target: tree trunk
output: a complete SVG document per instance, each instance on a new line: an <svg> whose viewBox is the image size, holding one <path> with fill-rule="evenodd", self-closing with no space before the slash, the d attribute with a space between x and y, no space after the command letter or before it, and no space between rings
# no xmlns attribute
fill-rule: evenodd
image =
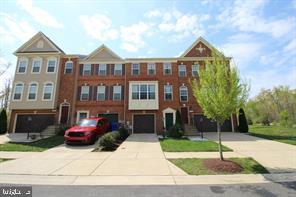
<svg viewBox="0 0 296 197"><path fill-rule="evenodd" d="M222 149L221 138L221 126L217 121L217 126L218 136L219 146L219 150L220 160L224 160L223 155Z"/></svg>

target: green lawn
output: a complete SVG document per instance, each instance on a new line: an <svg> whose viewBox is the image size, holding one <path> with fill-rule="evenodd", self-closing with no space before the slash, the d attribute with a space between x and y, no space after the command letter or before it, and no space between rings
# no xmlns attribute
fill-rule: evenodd
<svg viewBox="0 0 296 197"><path fill-rule="evenodd" d="M32 152L41 152L61 144L65 142L64 141L63 136L53 136L48 138L39 140L35 142L29 143L11 143L1 144L0 147L0 151L13 151Z"/></svg>
<svg viewBox="0 0 296 197"><path fill-rule="evenodd" d="M183 170L187 173L191 175L207 175L226 174L230 174L228 173L221 173L215 172L207 168L203 165L203 161L207 159L203 158L185 158L183 159L169 159L171 162ZM236 163L240 165L243 169L244 170L238 173L240 174L249 174L264 173L268 173L268 171L261 165L258 162L251 158L229 158L228 160L234 161Z"/></svg>
<svg viewBox="0 0 296 197"><path fill-rule="evenodd" d="M296 128L287 128L279 126L274 125L268 126L254 125L250 125L249 127L249 131L250 135L277 141L293 145L296 145Z"/></svg>
<svg viewBox="0 0 296 197"><path fill-rule="evenodd" d="M188 139L175 139L168 138L164 139L160 139L160 144L163 150L163 151L170 152L207 152L211 151L211 152L215 151L219 151L217 143L212 141L191 141ZM233 151L230 148L223 146L223 151Z"/></svg>

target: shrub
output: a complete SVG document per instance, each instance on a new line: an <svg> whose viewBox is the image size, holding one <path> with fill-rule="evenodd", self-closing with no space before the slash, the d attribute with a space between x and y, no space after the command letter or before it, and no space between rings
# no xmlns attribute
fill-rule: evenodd
<svg viewBox="0 0 296 197"><path fill-rule="evenodd" d="M120 139L121 140L125 140L129 135L128 130L126 128L122 127L119 129Z"/></svg>
<svg viewBox="0 0 296 197"><path fill-rule="evenodd" d="M117 146L116 142L120 139L120 135L118 131L115 131L107 133L100 137L99 141L98 142L100 147L104 150L114 150Z"/></svg>
<svg viewBox="0 0 296 197"><path fill-rule="evenodd" d="M4 110L3 108L0 114L0 134L3 134L7 132L7 116L5 108Z"/></svg>
<svg viewBox="0 0 296 197"><path fill-rule="evenodd" d="M280 112L279 117L279 121L281 126L286 127L292 126L292 121L290 119L289 114L287 110L284 110Z"/></svg>
<svg viewBox="0 0 296 197"><path fill-rule="evenodd" d="M183 135L184 134L181 128L180 129L180 125L177 125L177 124L173 126L168 130L167 135L168 137L177 138L181 138Z"/></svg>
<svg viewBox="0 0 296 197"><path fill-rule="evenodd" d="M181 128L182 131L184 131L184 124L182 120L180 111L178 109L176 112L176 125L180 126L178 127Z"/></svg>
<svg viewBox="0 0 296 197"><path fill-rule="evenodd" d="M246 117L243 109L241 107L239 110L239 127L238 125L239 132L243 133L247 133L249 129L248 126Z"/></svg>
<svg viewBox="0 0 296 197"><path fill-rule="evenodd" d="M59 127L56 131L56 135L63 136L64 136L66 130L70 128L71 127L69 127L65 125L59 125Z"/></svg>

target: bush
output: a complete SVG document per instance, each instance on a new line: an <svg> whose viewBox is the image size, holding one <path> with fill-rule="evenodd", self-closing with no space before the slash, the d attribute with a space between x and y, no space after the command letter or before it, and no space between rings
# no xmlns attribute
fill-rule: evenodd
<svg viewBox="0 0 296 197"><path fill-rule="evenodd" d="M7 116L5 108L4 110L3 108L0 114L0 134L3 134L7 132Z"/></svg>
<svg viewBox="0 0 296 197"><path fill-rule="evenodd" d="M59 127L56 131L56 135L60 136L64 136L66 130L70 128L71 127L69 127L65 125L59 125Z"/></svg>
<svg viewBox="0 0 296 197"><path fill-rule="evenodd" d="M119 129L120 139L121 140L125 140L129 135L128 130L126 128L122 127Z"/></svg>
<svg viewBox="0 0 296 197"><path fill-rule="evenodd" d="M243 133L247 133L249 129L248 126L246 117L243 109L241 107L239 110L239 127L238 125L239 132Z"/></svg>
<svg viewBox="0 0 296 197"><path fill-rule="evenodd" d="M284 110L280 112L279 117L280 115L279 119L280 125L284 127L291 127L292 125L292 121L290 119L289 114L287 110Z"/></svg>
<svg viewBox="0 0 296 197"><path fill-rule="evenodd" d="M120 135L118 131L115 131L107 133L100 137L99 141L98 142L100 147L104 150L114 150L117 146L116 142L120 139Z"/></svg>
<svg viewBox="0 0 296 197"><path fill-rule="evenodd" d="M168 130L167 136L169 137L176 138L180 138L182 137L184 133L183 134L183 130L182 130L180 125L177 124L173 126Z"/></svg>

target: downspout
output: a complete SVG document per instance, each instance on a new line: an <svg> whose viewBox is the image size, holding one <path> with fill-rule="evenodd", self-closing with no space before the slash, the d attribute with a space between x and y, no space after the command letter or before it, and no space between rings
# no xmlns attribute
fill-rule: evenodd
<svg viewBox="0 0 296 197"><path fill-rule="evenodd" d="M74 84L73 99L73 104L72 108L71 119L70 124L73 125L75 114L76 105L76 101L77 95L76 97L77 91L78 76L79 70L79 59L77 56L77 61L75 70L76 74L75 72Z"/></svg>
<svg viewBox="0 0 296 197"><path fill-rule="evenodd" d="M127 88L126 77L127 69L127 65L125 61L125 74L124 78L125 76L124 82L125 86L124 91L124 124L126 124L126 101L127 93L126 95Z"/></svg>

